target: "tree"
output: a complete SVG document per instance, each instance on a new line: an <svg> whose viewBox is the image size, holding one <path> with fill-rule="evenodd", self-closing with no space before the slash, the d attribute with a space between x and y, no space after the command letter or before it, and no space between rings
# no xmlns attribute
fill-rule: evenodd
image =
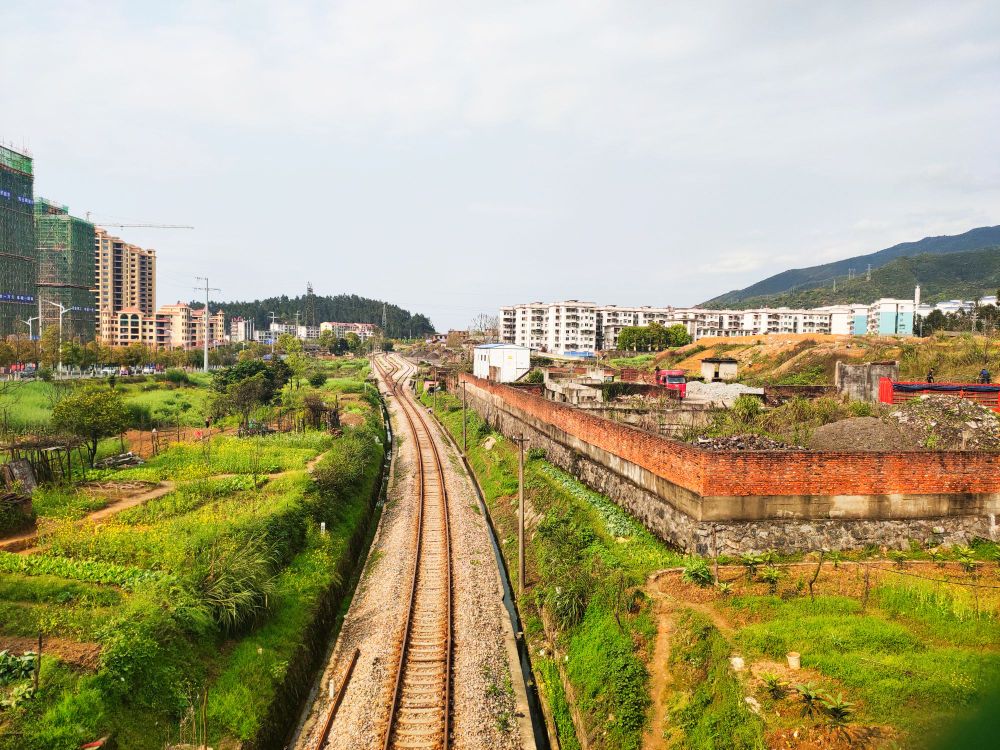
<svg viewBox="0 0 1000 750"><path fill-rule="evenodd" d="M100 439L119 434L128 426L128 416L124 401L117 391L89 388L74 393L64 398L56 404L53 410L52 421L53 427L59 431L71 434L84 440L91 466L93 466Z"/></svg>
<svg viewBox="0 0 1000 750"><path fill-rule="evenodd" d="M308 359L304 352L303 345L301 340L289 334L282 334L277 341L278 345L285 355L285 362L291 371L294 388L298 388L301 380L305 375L308 365Z"/></svg>
<svg viewBox="0 0 1000 750"><path fill-rule="evenodd" d="M234 413L239 414L241 427L248 427L250 416L254 409L269 402L271 394L270 386L265 372L261 371L249 377L228 384L223 392L217 395L213 402L213 412L218 416Z"/></svg>
<svg viewBox="0 0 1000 750"><path fill-rule="evenodd" d="M60 333L58 325L48 325L43 329L40 340L41 356L41 362L43 366L50 368L54 367L59 361Z"/></svg>
<svg viewBox="0 0 1000 750"><path fill-rule="evenodd" d="M320 348L331 353L334 353L337 344L337 340L332 330L323 330L320 334L318 341Z"/></svg>
<svg viewBox="0 0 1000 750"><path fill-rule="evenodd" d="M692 339L686 327L682 324L677 323L667 327L666 331L670 348L684 346L691 343Z"/></svg>
<svg viewBox="0 0 1000 750"><path fill-rule="evenodd" d="M499 341L499 317L495 315L490 315L486 313L480 313L473 318L470 327L470 334L485 343L495 343Z"/></svg>
<svg viewBox="0 0 1000 750"><path fill-rule="evenodd" d="M349 351L356 354L360 352L363 347L363 343L360 337L356 333L348 332L346 336L347 347Z"/></svg>

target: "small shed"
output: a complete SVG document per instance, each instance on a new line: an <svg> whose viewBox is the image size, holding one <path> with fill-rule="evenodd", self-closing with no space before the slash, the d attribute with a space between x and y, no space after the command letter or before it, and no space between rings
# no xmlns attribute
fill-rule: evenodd
<svg viewBox="0 0 1000 750"><path fill-rule="evenodd" d="M731 381L737 377L738 365L738 360L731 358L705 358L701 360L701 373L705 382Z"/></svg>
<svg viewBox="0 0 1000 750"><path fill-rule="evenodd" d="M474 348L473 363L473 374L478 377L495 382L506 383L517 381L530 371L530 348L511 344L495 343L479 345Z"/></svg>

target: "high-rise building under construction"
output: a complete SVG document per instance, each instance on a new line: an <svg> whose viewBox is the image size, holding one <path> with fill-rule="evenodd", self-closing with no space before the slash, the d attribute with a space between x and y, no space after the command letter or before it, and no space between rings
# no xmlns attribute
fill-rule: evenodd
<svg viewBox="0 0 1000 750"><path fill-rule="evenodd" d="M96 319L95 288L95 225L69 214L68 207L40 198L35 203L35 227L38 256L38 283L39 313L43 328L59 324L60 310L59 305L63 306L62 340L83 343L94 340Z"/></svg>
<svg viewBox="0 0 1000 750"><path fill-rule="evenodd" d="M97 338L105 344L115 344L118 340L119 313L125 310L152 316L155 311L155 272L156 258L154 250L137 247L110 235L99 226L95 230L94 256L96 267Z"/></svg>
<svg viewBox="0 0 1000 750"><path fill-rule="evenodd" d="M31 157L0 145L0 339L15 333L28 334L29 328L23 323L37 315L36 289L38 268L33 211L33 167Z"/></svg>

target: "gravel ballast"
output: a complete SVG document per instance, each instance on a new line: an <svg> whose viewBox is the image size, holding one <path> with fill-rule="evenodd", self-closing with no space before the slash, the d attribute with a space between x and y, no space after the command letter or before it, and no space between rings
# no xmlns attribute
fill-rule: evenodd
<svg viewBox="0 0 1000 750"><path fill-rule="evenodd" d="M322 677L320 693L294 745L300 750L312 750L329 709L329 681L339 684L356 647L361 653L324 748L380 748L391 696L390 691L398 654L395 649L401 631L413 562L413 525L416 519L415 442L394 396L387 399L398 443L387 501L369 556L331 657ZM519 750L521 745L506 647L501 587L484 519L477 510L475 491L457 456L440 434L431 415L425 418L439 449L448 490L452 540L453 576L453 613L452 745L457 750Z"/></svg>

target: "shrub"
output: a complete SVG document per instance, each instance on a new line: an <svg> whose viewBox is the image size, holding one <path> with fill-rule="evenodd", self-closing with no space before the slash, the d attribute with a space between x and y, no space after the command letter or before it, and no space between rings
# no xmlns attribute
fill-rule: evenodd
<svg viewBox="0 0 1000 750"><path fill-rule="evenodd" d="M762 673L761 678L764 690L772 699L779 700L786 695L788 686L779 676L773 673Z"/></svg>
<svg viewBox="0 0 1000 750"><path fill-rule="evenodd" d="M191 380L189 376L185 371L174 368L170 368L164 374L164 379L177 385L187 385L191 383Z"/></svg>
<svg viewBox="0 0 1000 750"><path fill-rule="evenodd" d="M225 633L236 632L251 624L267 610L269 597L274 593L274 573L276 556L261 538L222 537L196 554L190 579L198 598L209 608L216 623Z"/></svg>
<svg viewBox="0 0 1000 750"><path fill-rule="evenodd" d="M309 376L308 382L311 386L315 388L319 388L323 386L326 382L327 378L326 374L320 372L316 372Z"/></svg>
<svg viewBox="0 0 1000 750"><path fill-rule="evenodd" d="M701 587L706 587L712 584L714 579L711 571L706 561L702 558L695 556L691 556L686 558L683 565L684 569L682 576L683 580Z"/></svg>

